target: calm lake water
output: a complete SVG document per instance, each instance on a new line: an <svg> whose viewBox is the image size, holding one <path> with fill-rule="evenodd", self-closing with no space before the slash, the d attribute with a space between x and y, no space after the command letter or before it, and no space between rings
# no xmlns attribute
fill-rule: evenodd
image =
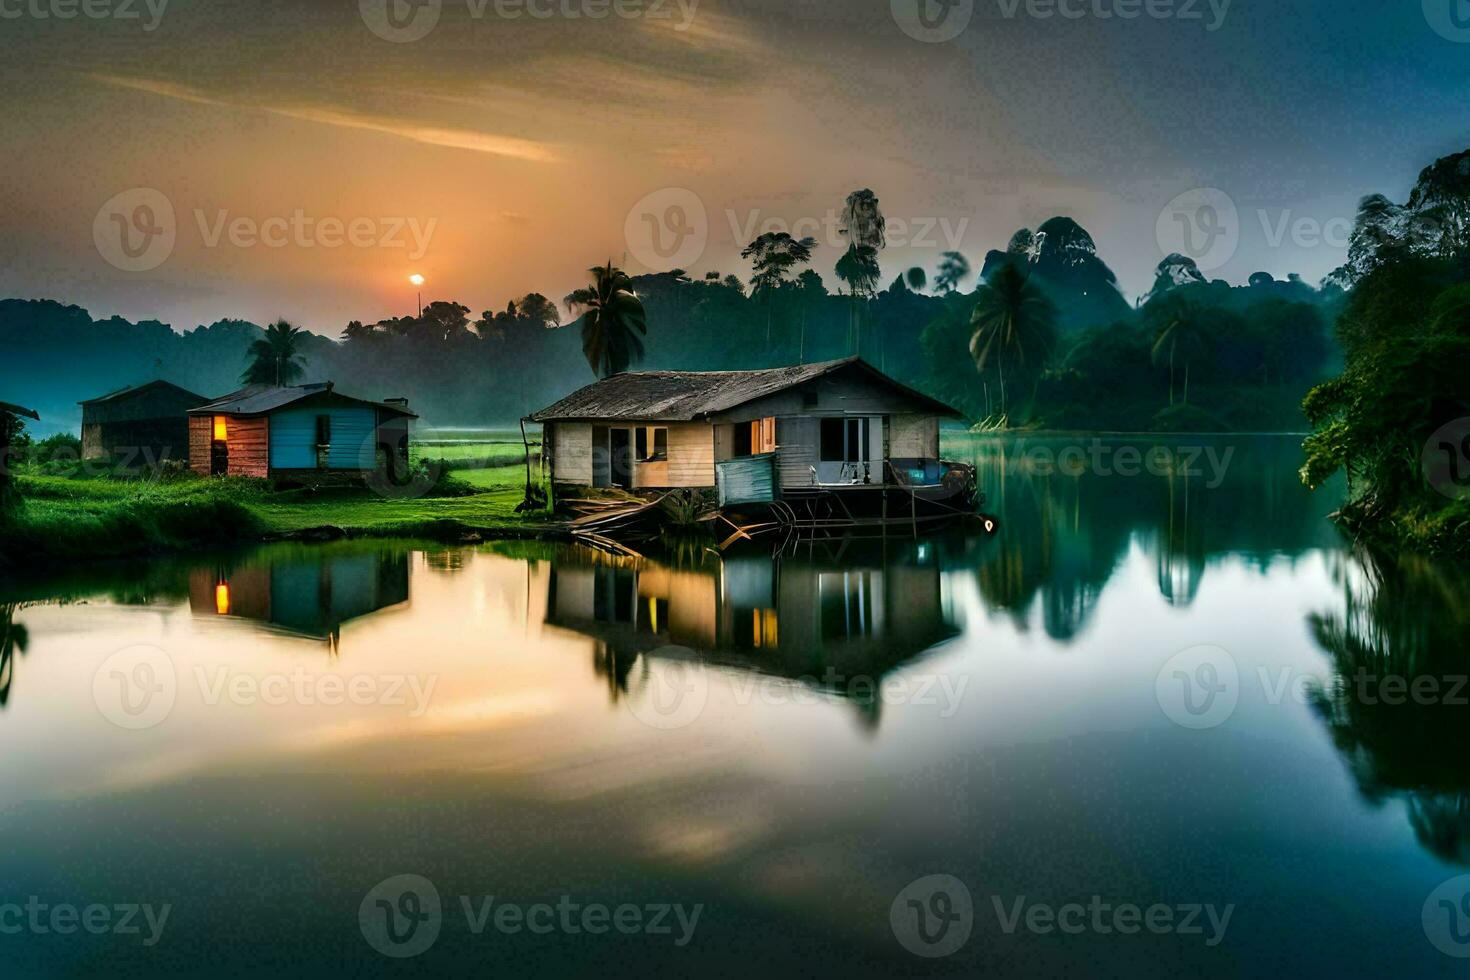
<svg viewBox="0 0 1470 980"><path fill-rule="evenodd" d="M651 974L1040 975L1462 975L1469 942L1470 786L1466 575L1420 562L1387 563L1351 553L1325 518L1337 497L1298 487L1299 441L1284 437L1170 440L1039 439L973 442L999 535L837 544L719 558L688 552L636 564L556 545L503 544L451 549L408 542L281 546L125 568L93 568L0 595L5 662L0 667L0 947L4 975L449 974L646 976Z"/></svg>

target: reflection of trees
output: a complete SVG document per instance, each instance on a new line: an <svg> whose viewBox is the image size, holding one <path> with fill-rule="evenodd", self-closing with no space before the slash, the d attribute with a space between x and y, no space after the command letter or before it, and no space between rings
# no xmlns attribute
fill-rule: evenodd
<svg viewBox="0 0 1470 980"><path fill-rule="evenodd" d="M28 633L24 625L14 622L14 614L18 606L13 603L0 603L0 709L8 704L13 676L15 654L24 653L28 644Z"/></svg>
<svg viewBox="0 0 1470 980"><path fill-rule="evenodd" d="M1197 512L1200 505L1198 498L1203 489L1201 478L1171 474L1165 478L1168 498L1167 519L1160 527L1156 549L1159 591L1170 604L1183 607L1189 606L1197 596L1205 569L1205 557L1201 521L1192 518L1192 511Z"/></svg>
<svg viewBox="0 0 1470 980"><path fill-rule="evenodd" d="M1416 836L1424 847L1442 859L1470 865L1470 754L1461 749L1470 731L1470 658L1463 642L1470 624L1470 571L1433 565L1413 556L1397 558L1362 553L1339 569L1345 600L1342 612L1312 616L1311 624L1319 644L1332 659L1334 681L1315 695L1314 703L1365 798L1376 803L1403 798ZM1402 678L1410 693L1417 679L1435 679L1435 694L1401 697L1380 686L1385 677Z"/></svg>
<svg viewBox="0 0 1470 980"><path fill-rule="evenodd" d="M1232 553L1261 568L1278 555L1296 556L1311 548L1336 545L1335 531L1324 518L1330 503L1303 490L1297 477L1301 447L1291 437L1181 437L1160 435L1139 440L1105 439L1111 468L1118 448L1128 444L1144 452L1155 445L1178 449L1169 467L1140 465L1135 477L1095 471L1091 461L1092 436L976 439L970 461L976 463L987 498L986 510L998 515L1002 529L976 568L980 591L989 606L1024 624L1039 599L1047 634L1065 641L1083 627L1101 592L1134 541L1154 555L1160 594L1171 604L1188 605L1197 595L1211 560ZM1043 449L1051 461L1069 446L1081 466L1038 466L1028 452ZM1226 471L1220 480L1206 455L1193 456L1192 446L1211 447Z"/></svg>
<svg viewBox="0 0 1470 980"><path fill-rule="evenodd" d="M639 658L638 651L624 649L617 645L597 638L593 644L592 652L594 675L606 679L610 703L616 704L629 693L629 678Z"/></svg>

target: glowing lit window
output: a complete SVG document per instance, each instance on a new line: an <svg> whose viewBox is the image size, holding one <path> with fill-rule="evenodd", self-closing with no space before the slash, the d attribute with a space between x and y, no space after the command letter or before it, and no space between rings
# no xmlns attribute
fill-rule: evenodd
<svg viewBox="0 0 1470 980"><path fill-rule="evenodd" d="M227 428L226 417L222 415L217 415L213 417L213 440L222 442L227 440Z"/></svg>
<svg viewBox="0 0 1470 980"><path fill-rule="evenodd" d="M215 592L216 610L219 615L228 615L230 612L230 590L227 582L221 582L216 585Z"/></svg>

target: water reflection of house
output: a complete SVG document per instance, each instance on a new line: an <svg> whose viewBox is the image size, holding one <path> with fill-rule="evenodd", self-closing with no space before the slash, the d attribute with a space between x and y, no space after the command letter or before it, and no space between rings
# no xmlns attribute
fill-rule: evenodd
<svg viewBox="0 0 1470 980"><path fill-rule="evenodd" d="M195 567L190 574L190 607L197 617L230 617L267 624L289 633L336 642L343 623L409 601L409 553L375 550L334 551L317 549L293 549L275 554L267 553L233 565Z"/></svg>
<svg viewBox="0 0 1470 980"><path fill-rule="evenodd" d="M692 656L715 663L803 681L833 693L870 692L875 681L959 632L947 607L939 567L933 562L883 560L877 553L869 559L849 555L831 566L809 558L772 559L757 554L731 557L695 570L676 570L653 563L610 560L560 561L552 567L548 588L547 623L597 638L609 673L620 688L639 656L665 657Z"/></svg>

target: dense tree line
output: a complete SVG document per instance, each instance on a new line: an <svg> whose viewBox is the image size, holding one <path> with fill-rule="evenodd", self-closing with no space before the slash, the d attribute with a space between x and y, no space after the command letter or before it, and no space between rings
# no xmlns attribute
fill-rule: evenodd
<svg viewBox="0 0 1470 980"><path fill-rule="evenodd" d="M1172 255L1159 265L1158 282L1136 306L1129 306L1088 232L1066 216L1014 233L1004 248L988 252L977 276L963 254L947 251L928 269L883 269L887 226L876 194L865 188L849 195L842 210L840 254L781 232L763 232L741 252L749 267L691 275L680 269L631 277L607 262L589 271L588 284L556 302L534 293L480 315L452 300L431 301L419 315L329 329L319 324L273 324L267 329L231 319L179 334L157 321L92 320L83 309L47 301L0 301L0 344L8 352L5 391L60 418L75 418L75 401L160 375L208 396L222 394L243 384L333 380L343 389L371 397L405 396L427 420L442 424L508 423L600 375L627 369L732 369L768 367L859 355L903 381L945 399L978 423L1115 429L1298 427L1300 396L1332 366L1326 324L1344 293L1336 281L1320 288L1259 273L1244 287L1206 281L1189 259Z"/></svg>
<svg viewBox="0 0 1470 980"><path fill-rule="evenodd" d="M1466 375L1470 360L1470 150L1439 160L1423 171L1406 205L1398 205L1379 194L1363 199L1350 245L1348 263L1334 275L1350 289L1336 329L1346 362L1341 375L1313 389L1304 404L1315 430L1307 442L1303 480L1315 487L1337 472L1346 472L1352 497L1341 514L1354 528L1371 536L1410 541L1437 549L1470 550L1470 382Z"/></svg>

